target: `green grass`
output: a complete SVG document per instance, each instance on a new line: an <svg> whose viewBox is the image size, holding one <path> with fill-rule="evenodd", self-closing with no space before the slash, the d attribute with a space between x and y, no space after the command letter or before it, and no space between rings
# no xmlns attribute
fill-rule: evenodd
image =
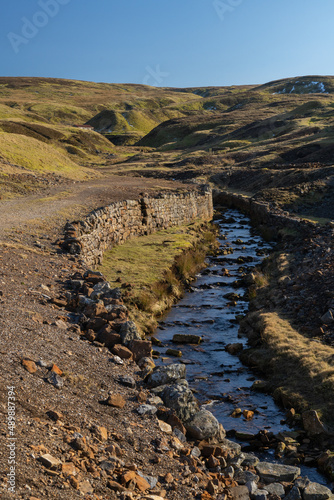
<svg viewBox="0 0 334 500"><path fill-rule="evenodd" d="M77 164L69 159L67 155L62 150L42 142L34 138L16 134L9 134L0 132L0 152L2 159L8 162L25 168L29 170L40 172L52 172L71 179L83 179L96 176L96 172L87 168L78 168Z"/></svg>
<svg viewBox="0 0 334 500"><path fill-rule="evenodd" d="M137 238L106 252L102 265L98 268L105 276L112 286L119 286L118 278L124 285L123 297L130 311L130 316L144 333L151 333L156 326L156 318L160 316L178 299L182 296L185 286L203 265L206 253L217 247L215 229L202 223L195 223L159 231L151 235Z"/></svg>
<svg viewBox="0 0 334 500"><path fill-rule="evenodd" d="M183 226L166 230L160 231L151 235L137 238L120 245L105 253L103 263L100 269L110 282L115 282L117 278L121 277L122 281L132 283L136 289L140 290L143 285L150 285L161 279L164 273L170 268L174 261L175 257L186 249L191 247L197 236L193 225L189 226Z"/></svg>

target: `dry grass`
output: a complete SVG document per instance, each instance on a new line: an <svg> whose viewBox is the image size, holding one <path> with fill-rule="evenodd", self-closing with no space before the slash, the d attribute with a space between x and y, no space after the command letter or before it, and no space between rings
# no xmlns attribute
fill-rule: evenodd
<svg viewBox="0 0 334 500"><path fill-rule="evenodd" d="M270 379L278 389L277 394L284 395L284 399L290 401L291 405L295 405L299 411L309 408L316 409L329 425L334 428L333 414L334 408L334 348L322 344L305 337L292 328L289 322L277 313L266 313L259 316L258 328L261 332L261 338L265 346L266 352L260 364L267 365L265 369L270 375Z"/></svg>

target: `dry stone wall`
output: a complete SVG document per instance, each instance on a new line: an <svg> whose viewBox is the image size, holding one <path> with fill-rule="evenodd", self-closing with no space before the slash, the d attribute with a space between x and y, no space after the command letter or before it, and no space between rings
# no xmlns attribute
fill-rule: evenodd
<svg viewBox="0 0 334 500"><path fill-rule="evenodd" d="M192 222L197 219L211 220L213 215L212 190L207 186L200 186L191 190L179 192L161 193L155 197L145 196L136 200L127 200L113 203L105 207L95 210L89 214L85 220L68 223L65 227L65 237L63 247L72 254L80 254L86 265L93 267L102 262L104 252L115 245L124 243L128 239L153 233L157 230Z"/></svg>
<svg viewBox="0 0 334 500"><path fill-rule="evenodd" d="M269 203L256 201L255 199L242 195L217 190L214 192L213 197L215 204L219 204L224 206L236 208L248 214L255 225L260 226L262 225L268 228L273 227L277 229L290 227L289 228L307 232L315 226L312 222L302 219L278 208L273 207Z"/></svg>

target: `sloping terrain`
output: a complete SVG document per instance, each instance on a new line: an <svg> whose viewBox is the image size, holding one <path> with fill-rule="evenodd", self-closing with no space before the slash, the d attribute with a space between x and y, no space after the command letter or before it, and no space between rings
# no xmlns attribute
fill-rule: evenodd
<svg viewBox="0 0 334 500"><path fill-rule="evenodd" d="M309 211L308 206L324 196L330 205L333 179L332 163L334 132L334 77L310 76L279 80L259 86L210 87L182 89L176 88L156 88L142 85L94 83L69 80L34 78L0 78L0 195L4 198L26 193L47 185L61 182L65 179L82 180L108 174L144 176L182 180L198 179L220 187L246 192L286 206ZM321 208L313 214L320 217L324 212Z"/></svg>

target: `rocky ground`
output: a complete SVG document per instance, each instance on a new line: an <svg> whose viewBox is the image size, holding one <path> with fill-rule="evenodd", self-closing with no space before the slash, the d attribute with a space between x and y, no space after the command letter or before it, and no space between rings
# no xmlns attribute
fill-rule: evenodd
<svg viewBox="0 0 334 500"><path fill-rule="evenodd" d="M280 498L297 499L332 498L330 490L301 478L297 466L277 465L261 462L253 455L242 453L240 446L227 440L223 429L209 412L200 409L187 385L184 365L176 365L154 369L150 342L141 340L128 318L118 290L111 290L99 274L88 271L72 257L63 254L55 242L62 227L57 222L43 223L42 227L29 225L32 213L28 210L22 227L14 214L4 232L0 250L0 318L1 326L0 347L2 366L0 377L0 428L1 498L50 499L165 499L176 500L185 498L212 499L275 499ZM258 437L266 447L271 438L264 435ZM15 475L15 494L10 489Z"/></svg>

